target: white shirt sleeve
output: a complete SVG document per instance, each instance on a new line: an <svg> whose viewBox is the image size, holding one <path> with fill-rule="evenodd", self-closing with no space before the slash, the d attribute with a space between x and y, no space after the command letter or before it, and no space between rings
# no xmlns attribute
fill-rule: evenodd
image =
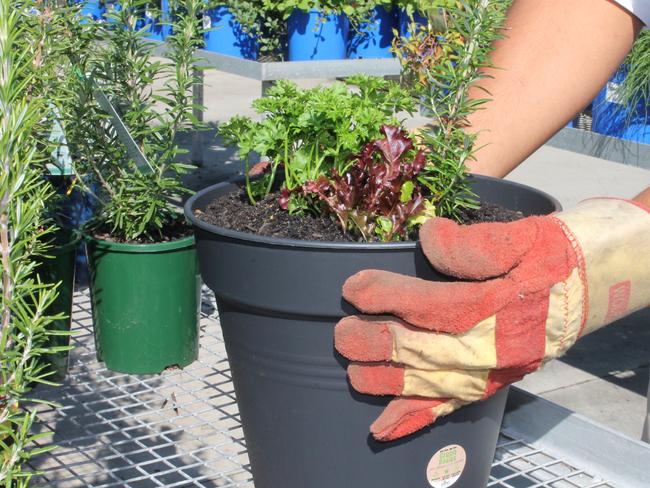
<svg viewBox="0 0 650 488"><path fill-rule="evenodd" d="M642 21L646 26L646 27L650 27L650 0L615 0L618 4L632 13Z"/></svg>

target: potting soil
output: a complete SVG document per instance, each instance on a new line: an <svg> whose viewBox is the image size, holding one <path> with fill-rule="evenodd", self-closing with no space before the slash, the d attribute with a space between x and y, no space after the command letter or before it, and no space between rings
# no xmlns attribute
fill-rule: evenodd
<svg viewBox="0 0 650 488"><path fill-rule="evenodd" d="M210 224L233 230L271 237L330 242L357 242L355 236L344 233L333 215L321 217L292 215L280 208L278 203L279 193L270 194L255 205L251 205L244 191L231 193L210 203L204 211L196 211L198 218ZM469 224L484 222L509 222L523 218L523 214L494 204L482 203L479 209L461 209L460 214L462 223ZM410 240L417 240L417 231L410 236Z"/></svg>

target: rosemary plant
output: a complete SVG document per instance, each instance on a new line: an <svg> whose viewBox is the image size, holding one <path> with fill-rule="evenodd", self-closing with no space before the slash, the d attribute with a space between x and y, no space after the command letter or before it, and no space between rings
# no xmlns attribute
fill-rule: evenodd
<svg viewBox="0 0 650 488"><path fill-rule="evenodd" d="M630 114L629 119L635 118L640 116L645 118L646 122L650 124L650 30L643 30L639 36L624 63L627 75L617 91L623 106L630 107ZM627 120L628 124L632 120Z"/></svg>
<svg viewBox="0 0 650 488"><path fill-rule="evenodd" d="M48 449L34 448L32 443L44 434L31 434L31 427L37 415L26 397L34 382L48 383L46 368L39 359L44 354L58 352L63 348L47 348L48 327L57 317L48 316L47 310L56 298L56 286L39 282L36 271L39 259L47 250L46 242L53 229L45 216L46 206L52 195L42 176L43 144L40 136L42 127L51 112L48 88L54 84L50 77L55 74L50 63L53 47L47 38L41 38L41 43L27 47L29 40L39 36L40 28L59 29L60 23L49 23L51 11L45 3L26 0L0 0L0 269L2 282L0 304L0 481L6 487L26 487L32 474L24 469L24 462Z"/></svg>
<svg viewBox="0 0 650 488"><path fill-rule="evenodd" d="M426 146L428 162L419 178L428 188L438 215L456 217L459 208L475 205L465 176L465 163L474 156L474 136L465 132L468 115L486 103L488 99L470 99L468 90L485 76L483 69L490 66L490 55L493 43L499 38L507 9L511 2L507 0L473 0L465 2L455 2L441 10L441 22L430 22L426 28L418 30L411 38L401 40L397 46L403 65L403 81L433 116L435 123L420 132L421 143Z"/></svg>
<svg viewBox="0 0 650 488"><path fill-rule="evenodd" d="M174 203L185 191L178 177L190 167L178 161L185 151L178 146L177 138L180 132L201 125L193 114L192 88L200 81L195 75L196 51L201 42L203 32L199 18L204 5L202 0L178 0L172 35L167 38L169 63L153 58L154 45L145 40L143 30L137 28L137 13L144 3L140 0L127 0L121 4L123 8L110 14L111 29L101 33L105 43L99 47L91 62L79 60L78 72L85 72L87 76L79 76L76 86L80 120L72 144L80 179L92 175L101 189L98 193L99 209L93 225L96 232L107 233L114 240L136 242L157 242L167 239L170 229L178 226L182 219ZM151 164L149 168L138 168L108 122L107 115L98 108L93 99L93 79L113 101L139 148ZM156 84L163 86L156 91Z"/></svg>

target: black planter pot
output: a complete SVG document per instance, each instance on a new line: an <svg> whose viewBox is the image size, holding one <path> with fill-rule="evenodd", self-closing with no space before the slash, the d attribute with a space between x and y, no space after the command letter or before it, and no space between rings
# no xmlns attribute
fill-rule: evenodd
<svg viewBox="0 0 650 488"><path fill-rule="evenodd" d="M383 269L433 280L448 280L433 270L415 243L365 244L300 241L264 237L228 230L204 223L194 216L194 210L203 209L214 199L234 190L234 184L222 183L199 192L186 203L185 212L195 229L202 278L216 295L223 332L256 488L435 488L452 486L441 481L430 481L432 465L451 458L435 454L449 447L457 457L453 465L459 475L453 488L477 488L486 486L505 404L506 392L501 392L489 400L466 407L409 438L390 443L377 443L368 434L369 425L379 414L390 398L360 395L350 389L346 377L345 360L335 352L333 345L333 327L340 318L356 311L341 298L341 286L349 276L362 269ZM528 187L506 181L481 177L474 180L474 189L482 199L530 214L547 214L560 208L558 202L548 195Z"/></svg>

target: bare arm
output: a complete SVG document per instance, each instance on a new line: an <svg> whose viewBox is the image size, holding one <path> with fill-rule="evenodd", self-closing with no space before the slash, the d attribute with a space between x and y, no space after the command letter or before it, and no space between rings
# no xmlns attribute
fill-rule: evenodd
<svg viewBox="0 0 650 488"><path fill-rule="evenodd" d="M650 187L648 187L648 188L634 198L634 200L643 204L649 207L650 207Z"/></svg>
<svg viewBox="0 0 650 488"><path fill-rule="evenodd" d="M632 46L642 24L636 17L609 0L515 0L508 16L506 38L499 42L493 56L494 65L500 68L488 71L492 77L481 81L480 86L489 92L493 100L470 118L471 130L479 134L477 160L469 165L472 172L499 177L506 175L546 141L591 101L621 63ZM484 97L485 93L477 89L474 96Z"/></svg>

